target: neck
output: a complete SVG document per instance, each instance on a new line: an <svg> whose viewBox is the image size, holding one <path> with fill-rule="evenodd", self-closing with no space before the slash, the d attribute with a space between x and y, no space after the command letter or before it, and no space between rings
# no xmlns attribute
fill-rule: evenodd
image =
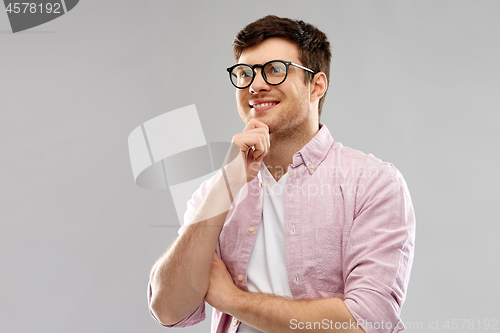
<svg viewBox="0 0 500 333"><path fill-rule="evenodd" d="M264 158L263 161L266 166L277 182L288 170L288 166L293 163L293 155L301 149L316 135L319 130L319 125L317 122L316 124L312 124L300 130L296 130L292 133L270 133L270 148L267 154Z"/></svg>

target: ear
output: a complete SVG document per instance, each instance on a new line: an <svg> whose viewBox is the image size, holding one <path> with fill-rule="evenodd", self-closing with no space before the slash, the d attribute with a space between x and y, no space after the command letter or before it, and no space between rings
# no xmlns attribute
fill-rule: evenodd
<svg viewBox="0 0 500 333"><path fill-rule="evenodd" d="M325 74L322 72L318 72L320 73L316 73L310 85L310 101L311 103L316 101L320 99L326 92L328 85L327 79Z"/></svg>

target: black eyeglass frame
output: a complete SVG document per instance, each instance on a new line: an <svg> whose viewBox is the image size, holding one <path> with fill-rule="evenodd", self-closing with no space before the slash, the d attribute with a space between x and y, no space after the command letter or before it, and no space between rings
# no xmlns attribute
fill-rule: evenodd
<svg viewBox="0 0 500 333"><path fill-rule="evenodd" d="M275 86L282 84L286 79L288 75L289 67L291 65L300 68L313 74L314 75L317 73L310 69L290 61L278 60L272 60L262 64L256 64L252 66L247 64L239 63L227 68L229 75L230 81L236 88L241 89L245 89L249 87L253 82L256 76L255 68L261 68L261 74L266 83L270 85ZM273 62L280 62L284 64L286 68L286 73L284 79L279 83L275 84L268 82L265 74L262 68ZM253 75L252 79L249 84L243 87L238 87L233 81L231 77L232 71L236 66L246 66L252 69Z"/></svg>

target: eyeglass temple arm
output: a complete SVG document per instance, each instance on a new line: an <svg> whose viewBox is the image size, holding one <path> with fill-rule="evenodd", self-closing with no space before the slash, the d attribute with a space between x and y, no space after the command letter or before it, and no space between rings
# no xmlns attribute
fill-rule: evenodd
<svg viewBox="0 0 500 333"><path fill-rule="evenodd" d="M295 66L310 72L314 74L317 74L312 70L310 69L295 63L293 62L291 62L289 63Z"/></svg>

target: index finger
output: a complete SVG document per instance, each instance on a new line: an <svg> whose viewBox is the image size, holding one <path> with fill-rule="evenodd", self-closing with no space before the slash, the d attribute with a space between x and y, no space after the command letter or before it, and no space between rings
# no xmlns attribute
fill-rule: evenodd
<svg viewBox="0 0 500 333"><path fill-rule="evenodd" d="M264 123L260 121L252 118L246 126L244 130L245 131L256 128L265 128L268 133L269 133L269 129L267 125Z"/></svg>

